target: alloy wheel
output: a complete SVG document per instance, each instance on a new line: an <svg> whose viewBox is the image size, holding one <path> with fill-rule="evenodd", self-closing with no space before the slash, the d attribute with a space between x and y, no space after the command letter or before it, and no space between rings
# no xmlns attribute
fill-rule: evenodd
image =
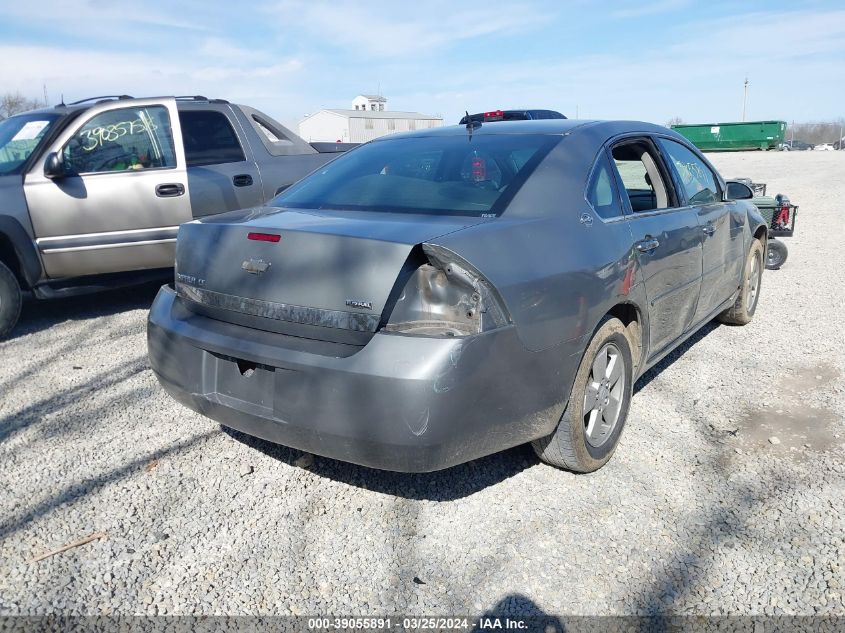
<svg viewBox="0 0 845 633"><path fill-rule="evenodd" d="M592 365L585 394L583 410L584 414L585 436L587 443L596 448L604 444L612 435L619 421L625 390L625 367L623 357L618 347L612 343L607 343L599 351Z"/></svg>
<svg viewBox="0 0 845 633"><path fill-rule="evenodd" d="M755 308L758 296L761 275L760 262L760 256L755 256L753 260L748 280L748 308L749 312L753 312Z"/></svg>

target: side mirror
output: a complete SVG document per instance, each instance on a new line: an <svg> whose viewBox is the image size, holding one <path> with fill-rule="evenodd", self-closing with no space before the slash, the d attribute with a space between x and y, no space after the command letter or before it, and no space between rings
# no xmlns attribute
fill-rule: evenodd
<svg viewBox="0 0 845 633"><path fill-rule="evenodd" d="M727 181L726 198L728 200L739 200L752 199L754 196L753 190L749 186L744 183L736 181Z"/></svg>
<svg viewBox="0 0 845 633"><path fill-rule="evenodd" d="M52 152L46 156L44 164L44 173L47 178L52 179L58 179L62 178L66 175L64 169L62 159L60 154L56 152Z"/></svg>

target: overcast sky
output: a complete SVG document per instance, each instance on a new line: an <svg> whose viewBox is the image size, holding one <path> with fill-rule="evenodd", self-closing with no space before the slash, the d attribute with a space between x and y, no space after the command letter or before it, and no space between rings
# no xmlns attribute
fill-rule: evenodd
<svg viewBox="0 0 845 633"><path fill-rule="evenodd" d="M536 2L527 0L499 3L418 0L414 2L261 0L239 3L216 3L205 0L93 0L28 2L0 0L0 92L17 91L40 98L45 84L51 103L104 94L201 94L251 104L290 125L319 108L347 108L354 95L379 91L388 98L388 109L441 114L451 123L465 111L521 107L557 108L569 117L638 119L662 123L677 115L687 122L732 121L741 118L744 78L749 77L748 119L830 120L845 115L845 7L841 1L696 2L683 0Z"/></svg>

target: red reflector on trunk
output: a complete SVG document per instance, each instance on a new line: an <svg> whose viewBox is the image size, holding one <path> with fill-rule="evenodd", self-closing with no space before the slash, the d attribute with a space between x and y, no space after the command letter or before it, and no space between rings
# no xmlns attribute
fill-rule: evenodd
<svg viewBox="0 0 845 633"><path fill-rule="evenodd" d="M276 242L280 242L281 236L277 234L273 234L261 233L250 232L248 235L248 239L257 241Z"/></svg>

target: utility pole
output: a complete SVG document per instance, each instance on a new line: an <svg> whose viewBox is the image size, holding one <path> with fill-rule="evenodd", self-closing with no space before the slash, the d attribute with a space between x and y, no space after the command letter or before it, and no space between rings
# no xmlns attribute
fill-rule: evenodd
<svg viewBox="0 0 845 633"><path fill-rule="evenodd" d="M748 87L749 83L747 75L744 82L744 94L743 103L742 118L742 122L745 122L746 118L746 109L747 101Z"/></svg>
<svg viewBox="0 0 845 633"><path fill-rule="evenodd" d="M794 120L792 120L791 128L791 132L790 149L794 149Z"/></svg>

